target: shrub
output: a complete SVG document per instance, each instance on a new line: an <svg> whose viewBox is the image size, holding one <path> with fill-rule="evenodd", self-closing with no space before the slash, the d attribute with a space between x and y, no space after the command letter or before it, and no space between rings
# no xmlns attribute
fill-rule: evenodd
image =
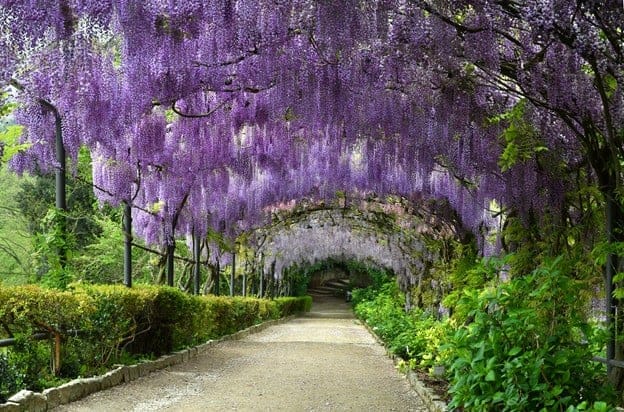
<svg viewBox="0 0 624 412"><path fill-rule="evenodd" d="M367 289L354 291L354 300L358 301L354 309L357 316L366 322L386 344L392 353L406 360L414 367L430 367L443 361L444 355L441 348L452 330L448 321L438 321L430 314L416 308L407 313L404 308L404 298L400 292L394 279L386 278L386 283L373 285Z"/></svg>
<svg viewBox="0 0 624 412"><path fill-rule="evenodd" d="M61 381L54 373L50 366L51 350L51 346L50 341L35 341L30 338L31 334L15 335L16 342L14 346L10 348L7 358L11 368L17 376L19 381L24 388L35 391L39 391L49 386L53 386Z"/></svg>
<svg viewBox="0 0 624 412"><path fill-rule="evenodd" d="M604 381L604 369L591 361L592 355L590 346L582 344L583 338L591 334L589 326L576 306L579 289L582 285L566 276L559 258L546 266L536 269L531 275L480 291L467 291L458 303L472 321L457 330L451 344L456 359L451 366L452 379L450 391L453 397L450 406L470 410L500 410L504 411L565 410L570 405L611 398Z"/></svg>
<svg viewBox="0 0 624 412"><path fill-rule="evenodd" d="M410 319L404 309L404 301L394 280L384 284L376 292L374 287L367 288L362 291L358 290L354 291L355 312L358 317L362 319L371 326L377 335L392 346L392 342L402 334L412 329L412 324Z"/></svg>
<svg viewBox="0 0 624 412"><path fill-rule="evenodd" d="M119 285L95 285L73 284L68 291L45 289L35 286L23 286L0 288L0 321L4 331L18 337L17 344L10 349L8 357L0 358L0 397L22 387L37 390L59 383L59 377L73 377L93 374L114 363L126 361L129 354L145 357L165 353L228 334L268 319L273 319L310 309L311 297L281 298L274 300L238 297L192 296L170 287L140 286L129 288ZM31 339L32 333L42 331L52 332L60 337L63 363L55 370L50 370L51 345L49 341L35 341Z"/></svg>
<svg viewBox="0 0 624 412"><path fill-rule="evenodd" d="M74 293L41 288L37 286L28 285L3 288L0 288L0 322L14 333L24 333L28 331L39 329L46 331L61 333L68 329L79 327L92 314L94 309L90 300Z"/></svg>
<svg viewBox="0 0 624 412"><path fill-rule="evenodd" d="M10 362L7 356L3 354L0 354L0 403L6 402L9 396L23 387L24 381L24 375L17 368L14 363Z"/></svg>
<svg viewBox="0 0 624 412"><path fill-rule="evenodd" d="M83 326L85 349L91 351L94 366L101 367L117 360L122 350L130 345L136 345L131 351L140 353L149 352L154 343L140 339L153 328L156 310L154 303L158 292L158 288L143 286L130 289L120 285L74 285L74 290L77 295L83 295L92 301L95 309L93 314ZM141 347L144 342L149 348Z"/></svg>
<svg viewBox="0 0 624 412"><path fill-rule="evenodd" d="M385 272L370 270L368 274L371 284L365 288L357 288L352 291L352 304L356 309L360 302L369 302L374 300L384 287L387 288L395 282L395 279L391 277Z"/></svg>
<svg viewBox="0 0 624 412"><path fill-rule="evenodd" d="M286 316L298 313L309 311L311 307L312 303L312 298L309 296L302 297L282 297L274 299L274 301L277 305L278 312L282 316Z"/></svg>

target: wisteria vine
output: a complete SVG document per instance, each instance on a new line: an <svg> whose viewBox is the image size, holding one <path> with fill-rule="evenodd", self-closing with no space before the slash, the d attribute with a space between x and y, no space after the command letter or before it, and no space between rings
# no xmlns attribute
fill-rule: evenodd
<svg viewBox="0 0 624 412"><path fill-rule="evenodd" d="M62 113L64 142L70 156L75 158L81 145L89 147L93 158L93 178L99 200L113 204L130 202L135 210L135 230L146 242L164 244L191 233L203 236L211 229L231 237L267 223L274 205L302 198L331 201L341 191L406 197L418 204L430 199L444 199L452 206L464 227L479 235L489 231L500 213L516 213L528 222L549 207L561 208L568 186L568 171L585 165L588 145L602 146L607 157L624 155L620 125L624 123L622 33L616 29L624 14L615 2L578 6L563 0L541 0L523 4L474 0L457 2L409 1L220 0L175 2L164 0L139 2L123 0L1 0L0 5L0 84L19 86L17 121L26 126L22 140L33 145L11 161L17 171L53 168L53 115L38 102L45 98ZM325 228L319 233L345 246L353 233ZM284 232L280 247L284 253L292 237ZM311 253L303 244L295 254ZM311 246L320 240L308 236ZM522 134L509 132L523 126Z"/></svg>

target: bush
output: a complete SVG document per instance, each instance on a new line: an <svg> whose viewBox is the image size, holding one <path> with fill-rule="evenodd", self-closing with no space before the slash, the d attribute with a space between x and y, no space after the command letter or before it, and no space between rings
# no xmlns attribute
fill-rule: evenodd
<svg viewBox="0 0 624 412"><path fill-rule="evenodd" d="M24 388L35 391L40 391L44 388L58 384L63 381L59 376L55 376L54 372L50 366L51 353L51 345L50 341L35 341L30 338L31 334L24 335L17 335L15 344L8 352L7 358L11 369L13 370L22 386L16 389L20 389Z"/></svg>
<svg viewBox="0 0 624 412"><path fill-rule="evenodd" d="M366 273L371 284L365 288L355 288L352 292L352 305L356 308L361 302L369 302L375 300L377 296L383 288L387 288L396 282L394 278L389 276L386 272L373 270L371 269Z"/></svg>
<svg viewBox="0 0 624 412"><path fill-rule="evenodd" d="M278 312L283 316L286 316L298 313L309 311L312 305L312 298L309 296L304 296L302 297L282 297L274 299L274 301L277 305Z"/></svg>
<svg viewBox="0 0 624 412"><path fill-rule="evenodd" d="M392 342L405 332L412 329L412 324L409 317L405 312L402 302L397 296L398 290L394 281L385 285L376 297L372 300L363 301L355 307L355 314L369 324L378 336L392 347Z"/></svg>
<svg viewBox="0 0 624 412"><path fill-rule="evenodd" d="M16 338L17 342L9 351L8 359L23 377L23 385L30 389L38 390L58 382L57 378L65 375L68 371L70 365L64 365L63 360L69 357L59 351L58 358L53 348L58 347L50 341L32 341L31 336L37 332L49 332L56 342L66 342L72 332L82 328L94 311L91 300L85 297L68 292L46 289L35 286L17 286L6 288L0 288L0 322L7 337L11 336ZM58 345L60 351L64 345ZM50 366L52 358L52 369Z"/></svg>
<svg viewBox="0 0 624 412"><path fill-rule="evenodd" d="M41 288L37 286L17 286L0 288L0 322L15 334L28 332L34 329L60 333L64 330L76 328L83 324L93 312L92 301L74 293Z"/></svg>
<svg viewBox="0 0 624 412"><path fill-rule="evenodd" d="M577 296L582 285L566 276L560 258L546 266L536 269L531 275L480 291L467 291L458 303L462 310L468 314L468 324L458 329L451 343L451 349L457 357L451 366L452 379L450 391L453 397L450 407L472 410L531 411L544 410L566 410L568 406L612 398L605 381L604 369L591 361L592 355L591 348L581 342L592 333L582 314L577 308Z"/></svg>
<svg viewBox="0 0 624 412"><path fill-rule="evenodd" d="M110 356L126 346L131 353L158 355L226 335L268 319L274 319L301 311L306 307L305 302L312 302L310 297L294 298L280 298L273 301L243 297L207 296L192 296L172 287L139 286L129 289L123 286L100 285L96 286L79 286L77 290L86 293L94 299L96 308L92 331L97 334L106 332L109 336L107 347L102 347Z"/></svg>
<svg viewBox="0 0 624 412"><path fill-rule="evenodd" d="M0 353L0 403L6 402L9 396L18 391L23 387L24 381L24 376L13 363L11 363L6 355Z"/></svg>
<svg viewBox="0 0 624 412"><path fill-rule="evenodd" d="M85 299L90 299L95 309L93 315L83 325L81 330L85 333L80 337L85 344L85 350L90 352L93 366L101 367L117 360L122 350L137 341L137 339L153 329L156 312L155 301L159 288L143 286L130 289L120 285L74 285L75 294L85 296ZM150 352L151 346L147 348L142 347L137 343L140 348L134 352Z"/></svg>
<svg viewBox="0 0 624 412"><path fill-rule="evenodd" d="M59 383L59 377L73 378L78 375L84 376L99 372L114 363L126 361L129 353L141 357L158 355L186 347L228 334L269 319L273 319L310 309L311 297L291 298L280 298L273 300L240 297L192 296L170 287L140 286L129 288L119 285L93 285L73 284L68 291L49 290L34 286L0 288L0 321L6 332L19 337L16 345L11 348L8 358L0 358L0 397L22 387L37 390ZM32 341L31 334L41 331L52 332L60 336L63 362L56 371L50 369L51 347L50 341Z"/></svg>
<svg viewBox="0 0 624 412"><path fill-rule="evenodd" d="M404 298L399 291L395 280L387 279L383 285L373 285L366 289L354 290L354 301L357 301L354 309L357 316L368 324L373 330L386 344L392 353L406 360L411 360L414 366L429 367L440 360L440 348L450 330L448 323L436 321L431 315L417 308L409 312L404 311Z"/></svg>

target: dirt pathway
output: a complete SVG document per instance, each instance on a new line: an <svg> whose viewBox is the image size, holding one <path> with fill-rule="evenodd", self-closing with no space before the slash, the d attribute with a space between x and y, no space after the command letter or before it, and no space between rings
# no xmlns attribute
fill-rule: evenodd
<svg viewBox="0 0 624 412"><path fill-rule="evenodd" d="M257 411L427 411L424 405L386 356L383 348L378 345L363 326L356 321L345 303L334 301L317 301L309 315L269 328L240 340L221 342L193 361L163 370L137 380L90 396L77 402L55 409L61 411L219 411L226 410Z"/></svg>

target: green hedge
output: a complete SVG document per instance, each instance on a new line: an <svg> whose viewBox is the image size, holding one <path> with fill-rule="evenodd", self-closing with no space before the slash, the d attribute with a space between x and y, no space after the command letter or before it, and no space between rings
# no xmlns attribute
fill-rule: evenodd
<svg viewBox="0 0 624 412"><path fill-rule="evenodd" d="M39 390L46 386L57 382L58 375L69 378L97 373L114 363L122 362L129 356L156 356L223 336L262 322L309 310L311 305L311 297L278 298L273 300L243 297L191 296L171 287L141 286L130 288L117 285L77 285L71 287L69 291L57 291L30 285L0 288L0 338L17 337L23 344L10 348L5 358L13 365L10 370L30 389ZM26 338L39 331L49 331L58 335L62 343L62 367L54 373L48 366L51 352L49 341L35 342ZM0 376L0 381L7 383L11 376ZM0 393L0 402L6 397L7 393ZM41 352L47 350L48 356L41 357Z"/></svg>

